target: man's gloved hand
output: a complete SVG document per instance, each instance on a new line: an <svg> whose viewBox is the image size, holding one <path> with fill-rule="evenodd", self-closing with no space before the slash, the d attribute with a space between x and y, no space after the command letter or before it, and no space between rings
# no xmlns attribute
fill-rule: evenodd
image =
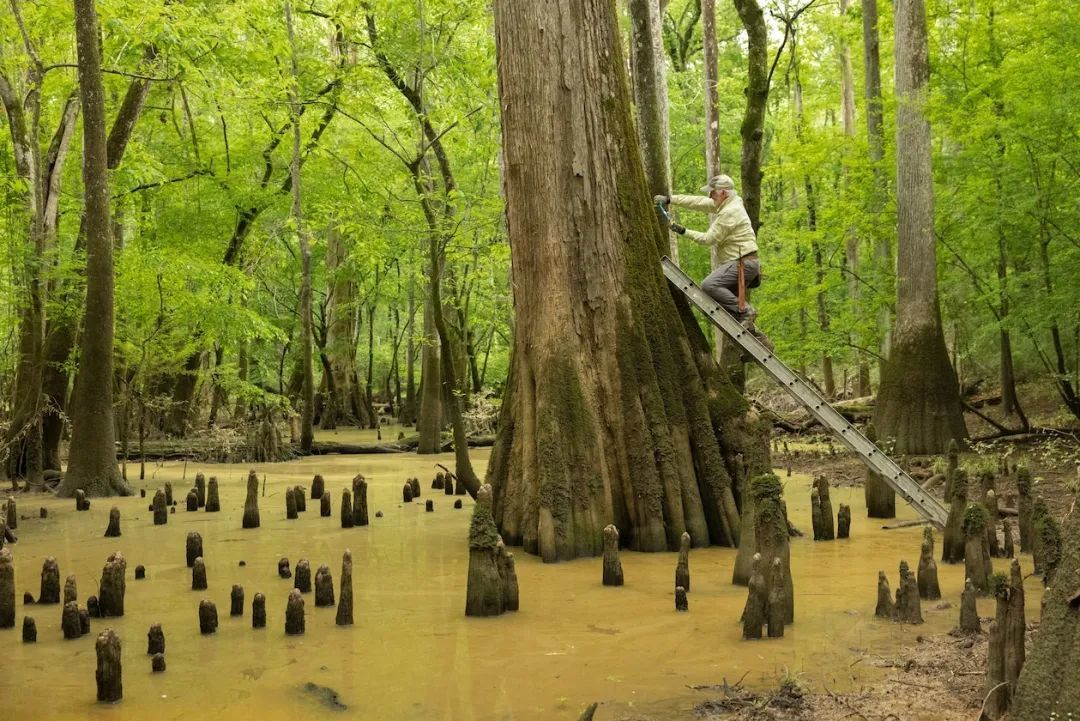
<svg viewBox="0 0 1080 721"><path fill-rule="evenodd" d="M653 199L656 204L666 205L670 204L670 196L664 195L655 195Z"/></svg>
<svg viewBox="0 0 1080 721"><path fill-rule="evenodd" d="M670 224L670 229L677 234L682 235L686 234L686 228L682 225L675 223Z"/></svg>

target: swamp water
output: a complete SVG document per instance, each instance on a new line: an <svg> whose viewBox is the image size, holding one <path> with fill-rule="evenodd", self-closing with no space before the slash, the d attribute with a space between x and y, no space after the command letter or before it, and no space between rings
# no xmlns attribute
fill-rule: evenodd
<svg viewBox="0 0 1080 721"><path fill-rule="evenodd" d="M602 587L600 558L547 565L515 548L522 610L496 618L467 619L464 615L468 552L465 540L473 502L464 496L464 510L452 510L453 497L429 488L438 462L453 468L453 456L391 455L309 457L294 462L250 465L266 480L265 496L260 496L261 529L240 529L247 465L197 464L180 462L147 467L147 498L93 499L90 512L75 513L73 500L20 495L19 543L15 545L17 628L0 632L4 663L0 694L5 721L83 719L228 721L335 719L481 721L575 719L588 702L603 701L596 719L629 718L639 712L658 719L692 718L690 708L710 695L686 687L730 682L766 688L788 673L814 689L846 690L879 678L883 671L856 661L856 648L889 658L922 634L944 633L957 625L963 567L940 564L939 575L947 611L923 602L924 626L900 626L873 618L878 569L885 569L895 592L901 558L917 567L922 527L885 531L865 517L861 488L833 488L832 503L852 505L852 539L816 543L807 537L791 540L796 619L782 640L742 641L739 620L747 590L730 585L734 549L693 549L688 614L674 611L673 580L677 554L621 553L627 585L617 588ZM37 597L42 563L49 554L57 558L62 579L77 574L80 606L95 594L105 558L114 550L122 551L128 563L125 617L93 620L91 635L65 642L60 631L61 606L21 605L24 590ZM341 555L347 547L354 553L354 627L337 628L334 608L315 608L313 594L306 594L306 635L286 637L283 630L285 603L293 582L277 577L278 558L328 565L340 594ZM115 629L123 641L124 700L116 706L95 704L95 637L106 626ZM324 519L311 499L298 520L285 520L284 488L300 483L309 492L313 474L323 474L334 512ZM358 471L367 477L371 526L340 529L341 491ZM185 512L184 499L198 470L220 481L221 513ZM183 549L188 531L202 534L210 590L193 592ZM810 533L809 477L782 478L793 523ZM178 507L166 526L154 527L147 504L166 480L172 482ZM167 672L151 675L146 632L157 621L166 634ZM216 602L220 621L216 635L199 635L197 607L204 597ZM251 600L258 591L266 595L267 628L251 629ZM245 588L245 616L228 617L231 585ZM103 538L111 505L120 507L122 538ZM423 496L403 505L401 485L410 476L419 476ZM21 643L21 616L36 618L38 643ZM1041 585L1028 579L1028 619L1040 608ZM374 440L362 433L326 434L327 440ZM473 451L475 468L482 477L489 451ZM992 615L993 601L980 599L980 615ZM147 580L132 580L138 564L146 566ZM900 502L899 521L915 513ZM425 513L423 501L434 499L435 513ZM46 520L36 518L41 505L50 511Z"/></svg>

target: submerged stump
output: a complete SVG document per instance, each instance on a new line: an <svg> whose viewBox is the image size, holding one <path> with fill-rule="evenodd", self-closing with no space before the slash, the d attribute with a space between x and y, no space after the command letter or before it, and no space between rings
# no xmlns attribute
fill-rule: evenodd
<svg viewBox="0 0 1080 721"><path fill-rule="evenodd" d="M186 543L186 565L190 568L194 566L196 559L203 556L203 545L201 535L197 531L192 531L187 534Z"/></svg>
<svg viewBox="0 0 1080 721"><path fill-rule="evenodd" d="M760 639L762 635L762 628L767 622L768 596L768 585L761 568L762 562L761 554L757 553L752 557L751 573L748 585L748 594L742 617L744 640Z"/></svg>
<svg viewBox="0 0 1080 721"><path fill-rule="evenodd" d="M465 614L469 616L497 616L505 611L506 587L499 569L498 548L501 541L492 512L492 492L490 484L484 484L478 492L469 532L469 565Z"/></svg>
<svg viewBox="0 0 1080 721"><path fill-rule="evenodd" d="M156 623L150 626L147 635L147 655L161 654L165 654L165 636L160 623Z"/></svg>
<svg viewBox="0 0 1080 721"><path fill-rule="evenodd" d="M205 562L201 556L195 559L192 568L192 577L191 590L207 590L208 586L207 581L207 576Z"/></svg>
<svg viewBox="0 0 1080 721"><path fill-rule="evenodd" d="M839 506L837 521L837 538L842 539L849 538L850 534L851 514L850 506L841 503Z"/></svg>
<svg viewBox="0 0 1080 721"><path fill-rule="evenodd" d="M891 619L895 617L895 605L893 601L892 592L887 577L884 571L879 571L877 593L877 601L875 611L875 617Z"/></svg>
<svg viewBox="0 0 1080 721"><path fill-rule="evenodd" d="M166 525L168 521L168 510L164 493L160 489L155 492L152 504L153 514L153 525Z"/></svg>
<svg viewBox="0 0 1080 721"><path fill-rule="evenodd" d="M928 526L924 528L920 559L917 572L917 581L920 598L927 600L937 600L941 598L937 567L934 557L934 539L932 529Z"/></svg>
<svg viewBox="0 0 1080 721"><path fill-rule="evenodd" d="M37 604L59 604L61 600L60 574L58 564L55 557L50 556L46 558L43 564L40 581L40 591Z"/></svg>
<svg viewBox="0 0 1080 721"><path fill-rule="evenodd" d="M294 588L290 593L287 602L285 617L285 631L286 635L300 635L304 633L305 629L304 607L305 603L300 589Z"/></svg>
<svg viewBox="0 0 1080 721"><path fill-rule="evenodd" d="M247 529L258 528L260 525L260 517L258 503L258 494L259 484L258 477L254 470L250 470L248 475L247 482L246 495L242 523L242 528Z"/></svg>
<svg viewBox="0 0 1080 721"><path fill-rule="evenodd" d="M69 640L80 638L82 635L82 628L79 616L79 609L77 603L71 602L64 605L62 613L61 624L61 628L64 639Z"/></svg>
<svg viewBox="0 0 1080 721"><path fill-rule="evenodd" d="M265 604L266 600L264 594L260 593L256 593L252 602L252 629L264 628L266 625L266 615Z"/></svg>
<svg viewBox="0 0 1080 721"><path fill-rule="evenodd" d="M336 625L343 626L353 625L353 599L352 576L352 555L350 550L346 549L342 556L341 587L335 620Z"/></svg>
<svg viewBox="0 0 1080 721"><path fill-rule="evenodd" d="M204 635L212 634L216 632L218 625L218 616L216 606L210 599L205 599L200 602L198 611L200 628L200 633Z"/></svg>
<svg viewBox="0 0 1080 721"><path fill-rule="evenodd" d="M121 700L123 695L121 653L121 642L119 636L111 629L105 629L97 638L95 647L97 662L96 674L97 692L97 700L102 702L113 703Z"/></svg>
<svg viewBox="0 0 1080 721"><path fill-rule="evenodd" d="M0 629L15 628L15 584L13 560L11 550L6 548L0 548Z"/></svg>
<svg viewBox="0 0 1080 721"><path fill-rule="evenodd" d="M108 537L121 537L120 516L120 512L117 506L113 506L110 511L108 525L103 536Z"/></svg>
<svg viewBox="0 0 1080 721"><path fill-rule="evenodd" d="M216 476L211 476L208 481L207 494L205 509L206 512L220 512L219 485Z"/></svg>
<svg viewBox="0 0 1080 721"><path fill-rule="evenodd" d="M318 569L315 576L315 607L329 607L335 605L333 581L330 569L325 565L321 565Z"/></svg>
<svg viewBox="0 0 1080 721"><path fill-rule="evenodd" d="M349 489L345 488L342 492L341 510L340 514L341 524L341 528L350 528L354 527L354 515L352 507L352 499Z"/></svg>
<svg viewBox="0 0 1080 721"><path fill-rule="evenodd" d="M124 605L126 590L126 581L125 577L127 565L123 555L118 551L109 556L102 572L98 597L99 611L102 617L122 617L124 613Z"/></svg>
<svg viewBox="0 0 1080 721"><path fill-rule="evenodd" d="M682 587L685 592L689 592L690 587L689 555L691 544L691 539L688 532L683 532L680 541L680 548L678 560L675 573L675 583L676 587Z"/></svg>
<svg viewBox="0 0 1080 721"><path fill-rule="evenodd" d="M619 534L617 529L614 525L610 524L603 529L603 574L602 583L606 586L620 586L624 584L623 570L619 556Z"/></svg>
<svg viewBox="0 0 1080 721"><path fill-rule="evenodd" d="M295 571L294 588L298 590L302 593L308 593L312 591L310 564L307 559L301 559L296 563Z"/></svg>
<svg viewBox="0 0 1080 721"><path fill-rule="evenodd" d="M242 616L244 612L244 600L245 594L243 586L235 584L232 587L230 595L230 616L235 617Z"/></svg>

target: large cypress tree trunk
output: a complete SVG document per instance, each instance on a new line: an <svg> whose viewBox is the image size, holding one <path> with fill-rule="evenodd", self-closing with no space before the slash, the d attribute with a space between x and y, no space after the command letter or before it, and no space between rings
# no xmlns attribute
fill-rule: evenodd
<svg viewBox="0 0 1080 721"><path fill-rule="evenodd" d="M496 520L505 539L550 562L602 552L601 529L614 522L626 546L649 551L679 548L680 535L687 530L696 544L738 542L739 522L728 468L745 439L715 435L745 413L745 401L721 378L684 300L669 290L657 262L668 246L651 201L634 132L614 4L605 0L499 0L495 14L508 224L512 255L515 313L512 361L498 437L487 474L494 491ZM767 466L767 449L758 446L753 466Z"/></svg>
<svg viewBox="0 0 1080 721"><path fill-rule="evenodd" d="M94 0L74 0L78 61L78 74L83 113L83 165L87 250L87 278L85 330L81 337L80 358L72 409L72 438L68 469L59 493L69 497L77 490L84 490L89 495L129 495L132 489L121 478L116 461L113 412L113 343L114 327L112 241L110 229L106 134L98 19Z"/></svg>
<svg viewBox="0 0 1080 721"><path fill-rule="evenodd" d="M924 110L929 73L926 18L924 0L897 0L895 7L897 118L897 203L898 217L897 314L890 353L883 367L874 421L881 438L895 438L897 453L926 454L944 452L950 439L963 439L967 435L959 399L957 381L947 353L940 316L936 280L936 241L934 232L930 129Z"/></svg>

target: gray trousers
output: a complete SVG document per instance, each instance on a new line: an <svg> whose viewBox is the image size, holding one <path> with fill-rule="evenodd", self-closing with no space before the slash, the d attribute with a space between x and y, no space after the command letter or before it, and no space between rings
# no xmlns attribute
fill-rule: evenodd
<svg viewBox="0 0 1080 721"><path fill-rule="evenodd" d="M742 316L738 307L738 261L730 261L719 266L701 282L701 289L716 301L731 315L739 321ZM743 260L744 272L744 283L748 287L759 277L760 269L758 258L751 258Z"/></svg>

